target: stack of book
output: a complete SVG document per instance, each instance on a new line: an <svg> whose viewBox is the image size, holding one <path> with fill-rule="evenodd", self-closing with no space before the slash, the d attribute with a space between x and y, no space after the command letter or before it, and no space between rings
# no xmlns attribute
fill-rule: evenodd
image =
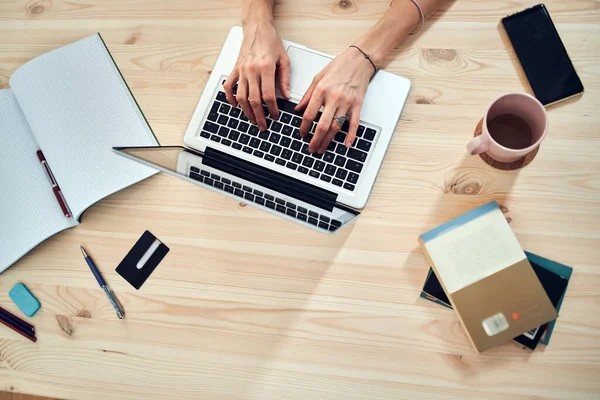
<svg viewBox="0 0 600 400"><path fill-rule="evenodd" d="M420 236L419 241L431 266L421 293L422 298L455 310L471 342L477 351L483 351L511 340L533 351L539 343L548 345L572 272L572 268L522 250L497 203L491 202L480 207Z"/></svg>

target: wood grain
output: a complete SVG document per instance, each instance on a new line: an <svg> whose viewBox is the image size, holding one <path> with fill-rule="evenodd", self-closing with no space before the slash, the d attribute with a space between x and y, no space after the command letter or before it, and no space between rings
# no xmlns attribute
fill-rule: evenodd
<svg viewBox="0 0 600 400"><path fill-rule="evenodd" d="M33 345L8 329L0 330L0 390L61 398L184 399L385 399L545 398L590 399L600 398L600 161L600 115L600 1L587 0L545 0L587 91L582 98L550 108L550 133L533 162L521 171L495 171L477 157L465 157L465 145L489 103L505 92L527 90L520 78L515 58L498 33L499 18L537 3L529 0L450 0L427 23L423 33L406 39L387 60L386 70L409 77L414 85L367 207L357 222L333 236L325 236L161 174L101 201L84 214L81 225L47 240L1 276L0 305L18 313L6 293L17 282L25 282L42 303L42 309L33 319L39 340ZM241 0L0 0L0 87L8 87L9 76L27 60L96 32L101 33L162 144L179 144L230 27L239 23ZM530 353L512 343L479 355L471 348L453 312L418 298L428 267L416 241L417 235L490 200L498 200L524 249L573 266L575 270L550 345ZM387 8L388 0L282 1L276 3L276 23L283 37L336 55L375 22ZM134 290L113 271L118 263L146 228L170 246L171 251L140 291ZM84 244L128 313L120 322L80 256L79 245Z"/></svg>

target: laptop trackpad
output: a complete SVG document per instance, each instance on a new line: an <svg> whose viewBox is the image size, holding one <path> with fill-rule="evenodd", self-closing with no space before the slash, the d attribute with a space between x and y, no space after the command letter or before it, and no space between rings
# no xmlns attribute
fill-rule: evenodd
<svg viewBox="0 0 600 400"><path fill-rule="evenodd" d="M302 97L309 87L315 75L319 73L331 60L331 58L315 53L309 50L303 49L292 45L286 49L291 63L291 76L290 93L292 97L302 98Z"/></svg>

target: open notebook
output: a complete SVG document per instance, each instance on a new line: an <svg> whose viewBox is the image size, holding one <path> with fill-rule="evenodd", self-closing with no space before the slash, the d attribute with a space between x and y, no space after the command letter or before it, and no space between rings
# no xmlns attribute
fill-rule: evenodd
<svg viewBox="0 0 600 400"><path fill-rule="evenodd" d="M157 140L134 99L99 34L95 34L72 44L50 52L28 62L15 71L10 80L11 89L0 90L0 273L38 244L58 232L78 224L81 214L89 207L103 198L154 174L156 170L124 158L113 152L113 146L158 145ZM71 216L67 218L55 195L47 173L36 153L40 148L69 208Z"/></svg>

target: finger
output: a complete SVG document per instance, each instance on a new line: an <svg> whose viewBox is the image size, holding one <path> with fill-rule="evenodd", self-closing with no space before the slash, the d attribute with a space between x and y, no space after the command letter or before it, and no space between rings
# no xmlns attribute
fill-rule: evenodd
<svg viewBox="0 0 600 400"><path fill-rule="evenodd" d="M289 57L288 57L286 52L279 61L278 66L277 73L279 80L280 91L286 99L290 98L289 88L290 90L290 78L291 70Z"/></svg>
<svg viewBox="0 0 600 400"><path fill-rule="evenodd" d="M252 75L248 77L249 95L249 100L250 106L253 112L254 112L255 120L261 131L266 131L266 121L263 108L262 107L262 102L260 88L260 75Z"/></svg>
<svg viewBox="0 0 600 400"><path fill-rule="evenodd" d="M354 144L356 137L357 130L359 125L360 117L360 113L361 105L357 105L351 110L349 115L350 117L348 133L345 142L346 147L349 148Z"/></svg>
<svg viewBox="0 0 600 400"><path fill-rule="evenodd" d="M300 127L300 136L304 138L308 135L312 128L313 122L317 116L320 108L323 103L323 98L318 94L320 93L315 93L315 95L311 97L310 101L305 110L303 114L302 121Z"/></svg>
<svg viewBox="0 0 600 400"><path fill-rule="evenodd" d="M236 98L233 93L233 89L239 78L239 73L236 67L233 72L227 78L224 85L223 85L225 92L227 100L233 107L237 107L238 103Z"/></svg>
<svg viewBox="0 0 600 400"><path fill-rule="evenodd" d="M328 134L333 120L334 114L338 107L330 105L330 106L325 105L325 108L321 116L318 124L316 128L315 133L309 145L309 152L318 152L322 154L321 149L321 144Z"/></svg>
<svg viewBox="0 0 600 400"><path fill-rule="evenodd" d="M278 120L278 109L276 101L275 86L275 72L274 68L271 68L264 70L261 76L261 85L262 99L266 104L269 110L269 114L274 120Z"/></svg>
<svg viewBox="0 0 600 400"><path fill-rule="evenodd" d="M322 154L326 152L328 147L330 143L333 139L336 134L342 129L340 125L334 118L331 122L329 130L325 137L322 141L320 146L317 152ZM338 108L335 114L334 113L334 117L340 115L346 115L348 109L344 108Z"/></svg>
<svg viewBox="0 0 600 400"><path fill-rule="evenodd" d="M244 113L249 120L252 124L256 124L256 118L252 109L250 106L248 99L249 96L248 91L248 81L243 77L241 77L238 83L237 95L237 99Z"/></svg>
<svg viewBox="0 0 600 400"><path fill-rule="evenodd" d="M320 80L320 76L316 76L307 90L301 100L295 108L296 111L300 111L306 108L310 101L316 88L316 87Z"/></svg>

